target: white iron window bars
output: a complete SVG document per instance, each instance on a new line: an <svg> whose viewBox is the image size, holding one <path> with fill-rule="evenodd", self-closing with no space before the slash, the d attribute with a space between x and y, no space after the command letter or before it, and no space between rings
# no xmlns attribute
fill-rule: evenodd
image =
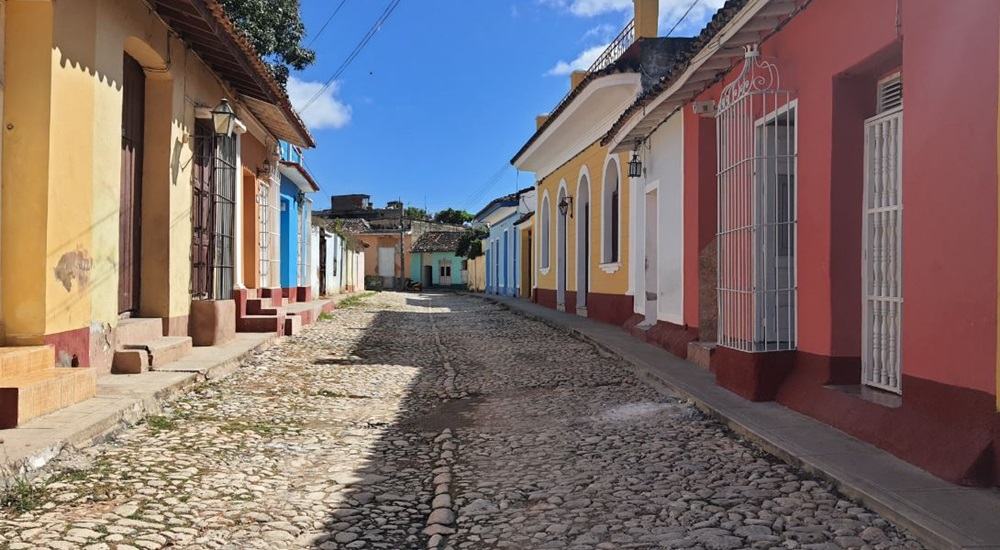
<svg viewBox="0 0 1000 550"><path fill-rule="evenodd" d="M260 269L260 287L267 287L269 283L270 263L270 240L269 221L271 213L269 205L270 193L270 185L267 183L261 183L258 190L259 222Z"/></svg>
<svg viewBox="0 0 1000 550"><path fill-rule="evenodd" d="M862 372L864 384L901 394L901 343L903 300L902 257L903 191L902 168L902 135L903 115L901 78L894 76L879 84L879 114L865 122L865 147L863 285L864 299Z"/></svg>
<svg viewBox="0 0 1000 550"><path fill-rule="evenodd" d="M718 345L746 352L795 350L797 318L797 277L796 273L797 225L796 202L797 166L796 103L794 93L780 88L780 77L777 65L761 58L756 45L746 46L744 66L739 76L723 90L716 119L718 147Z"/></svg>

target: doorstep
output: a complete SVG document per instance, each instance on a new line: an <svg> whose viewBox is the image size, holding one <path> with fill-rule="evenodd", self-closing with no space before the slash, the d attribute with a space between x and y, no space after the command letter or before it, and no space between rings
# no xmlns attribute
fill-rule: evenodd
<svg viewBox="0 0 1000 550"><path fill-rule="evenodd" d="M937 548L1000 548L1000 491L957 486L944 481L884 451L850 436L826 424L773 402L755 403L747 401L717 385L711 372L652 345L639 342L621 328L558 311L521 299L475 294L466 294L505 306L509 309L584 339L631 364L637 374L655 387L664 388L695 403L699 408L719 419L734 431L773 455L835 485L842 493L858 501Z"/></svg>
<svg viewBox="0 0 1000 550"><path fill-rule="evenodd" d="M41 468L66 448L80 448L99 443L113 433L136 423L148 415L160 413L163 404L179 397L201 382L223 378L236 370L242 360L252 353L268 347L278 336L270 334L239 334L225 345L194 348L191 353L180 360L160 366L157 370L133 375L108 375L98 378L96 396L85 401L29 421L14 429L0 430L0 479L11 474L9 469L23 464L29 471Z"/></svg>

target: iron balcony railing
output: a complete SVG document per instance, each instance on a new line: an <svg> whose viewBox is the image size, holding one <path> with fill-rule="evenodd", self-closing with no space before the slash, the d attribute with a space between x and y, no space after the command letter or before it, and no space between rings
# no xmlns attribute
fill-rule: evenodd
<svg viewBox="0 0 1000 550"><path fill-rule="evenodd" d="M635 41L635 27L633 18L625 27L616 38L612 41L608 47L595 61L588 70L588 73L593 73L601 70L607 67L619 59L624 53Z"/></svg>

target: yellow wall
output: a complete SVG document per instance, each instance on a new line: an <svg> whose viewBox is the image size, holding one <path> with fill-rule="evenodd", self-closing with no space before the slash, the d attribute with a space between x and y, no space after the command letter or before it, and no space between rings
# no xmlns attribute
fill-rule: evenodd
<svg viewBox="0 0 1000 550"><path fill-rule="evenodd" d="M51 334L89 330L91 343L105 338L118 321L118 278L123 54L128 51L146 70L146 107L143 166L140 317L175 318L181 327L190 309L190 279L193 134L196 106L213 107L228 94L217 77L138 0L7 0L4 42L5 88L3 98L2 195L0 226L2 233L2 312L9 343L38 343ZM253 118L234 101L240 118Z"/></svg>
<svg viewBox="0 0 1000 550"><path fill-rule="evenodd" d="M618 154L620 225L619 270L609 274L600 268L602 235L601 214L603 207L602 190L608 150L596 142L581 153L552 173L542 179L538 184L538 210L535 229L536 238L534 244L538 261L535 270L538 288L553 290L557 288L557 225L559 218L558 206L560 183L565 182L567 193L574 198L573 210L583 202L576 196L581 173L585 166L589 172L590 188L590 241L591 261L589 267L590 293L624 295L628 292L629 220L628 216L629 190L627 175L627 154ZM574 217L568 220L567 243L567 291L577 291L577 218L574 212ZM541 272L540 240L542 235L540 210L543 206L546 192L549 198L551 227L549 232L550 248L550 267L546 275Z"/></svg>

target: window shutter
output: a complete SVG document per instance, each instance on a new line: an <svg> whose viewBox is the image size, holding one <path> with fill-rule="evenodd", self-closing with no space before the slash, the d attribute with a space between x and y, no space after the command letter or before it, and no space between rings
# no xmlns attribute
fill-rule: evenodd
<svg viewBox="0 0 1000 550"><path fill-rule="evenodd" d="M897 73L887 78L882 80L878 84L878 100L877 115L897 108L902 107L903 97L903 86L901 73Z"/></svg>

